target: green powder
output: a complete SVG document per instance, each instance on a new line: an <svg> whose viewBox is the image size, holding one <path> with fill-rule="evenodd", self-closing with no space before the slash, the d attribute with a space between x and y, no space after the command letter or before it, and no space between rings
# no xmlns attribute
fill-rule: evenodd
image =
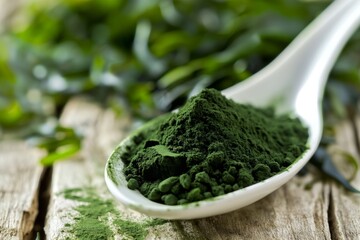
<svg viewBox="0 0 360 240"><path fill-rule="evenodd" d="M148 228L151 227L164 224L164 223L169 222L168 221L161 219L156 219L148 221L142 222L144 223L139 223L132 221L126 220L119 218L114 221L114 223L119 233L120 232L124 234L122 235L128 236L132 239L140 240L145 239L148 233Z"/></svg>
<svg viewBox="0 0 360 240"><path fill-rule="evenodd" d="M196 96L190 99L178 112L169 114L169 116L156 121L149 127L145 128L133 137L133 143L121 152L121 158L125 165L124 171L130 189L137 189L150 200L171 205L188 203L225 194L248 186L264 180L279 173L291 165L307 148L308 131L298 119L285 115L275 115L273 108L258 108L248 105L241 105L227 99L218 91L211 89L206 89Z"/></svg>
<svg viewBox="0 0 360 240"><path fill-rule="evenodd" d="M157 219L140 222L131 221L123 218L111 200L107 200L102 198L97 195L95 189L91 188L76 188L74 189L68 189L63 192L63 196L67 199L76 201L82 204L74 208L79 213L73 218L74 222L73 224L65 224L66 229L71 236L67 239L90 240L113 240L115 235L119 234L125 239L144 240L148 233L148 228L166 223L166 221Z"/></svg>

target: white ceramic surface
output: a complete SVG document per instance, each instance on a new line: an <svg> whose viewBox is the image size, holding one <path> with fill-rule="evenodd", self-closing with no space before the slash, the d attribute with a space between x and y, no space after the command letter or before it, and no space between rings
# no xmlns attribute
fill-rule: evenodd
<svg viewBox="0 0 360 240"><path fill-rule="evenodd" d="M274 191L287 182L307 163L317 148L321 138L323 125L322 120L321 105L324 88L330 71L341 50L351 35L357 28L360 22L360 0L336 0L316 19L270 64L262 70L243 82L223 91L224 95L240 103L248 103L258 106L266 106L276 102L277 112L290 112L299 117L309 129L309 149L293 164L285 171L264 181L242 189L208 200L201 201L185 205L169 206L153 202L144 197L137 191L130 190L126 186L126 181L122 171L123 164L115 151L108 161L105 171L105 179L110 192L123 204L128 207L151 216L167 219L191 219L211 216L226 213L248 205L264 197ZM130 137L121 142L118 148L124 147L128 142ZM109 170L113 172L113 179L108 175Z"/></svg>

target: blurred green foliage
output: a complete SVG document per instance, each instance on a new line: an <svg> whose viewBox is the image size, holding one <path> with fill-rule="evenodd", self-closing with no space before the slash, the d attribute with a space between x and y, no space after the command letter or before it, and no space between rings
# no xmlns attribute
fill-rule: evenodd
<svg viewBox="0 0 360 240"><path fill-rule="evenodd" d="M70 96L78 94L85 94L97 99L106 104L129 111L134 115L148 118L181 104L191 92L209 86L222 89L244 79L273 59L314 16L326 4L300 3L296 1L280 1L272 2L264 1L196 1L142 0L130 1L108 0L103 1L87 0L59 0L54 2L34 1L22 8L3 36L1 43L0 75L1 85L0 122L2 126L13 127L26 124L38 117L57 115Z"/></svg>
<svg viewBox="0 0 360 240"><path fill-rule="evenodd" d="M313 2L290 0L214 0L202 1L180 0L62 0L52 1L36 0L22 7L10 22L0 38L0 126L3 130L28 128L34 131L50 144L43 146L51 152L61 151L54 146L54 140L60 148L62 140L54 137L57 132L74 139L65 154L79 148L79 143L76 139L77 134L60 127L53 127L52 135L47 135L38 130L46 121L57 118L68 99L75 95L85 95L113 109L120 114L126 112L143 119L148 119L179 106L190 96L195 94L205 87L223 89L245 79L265 66L279 54L300 31L328 5L329 1ZM348 105L354 102L360 88L360 55L359 32L357 32L347 46L334 68L326 94L324 109L333 114L344 115ZM51 159L46 163L51 163L55 159Z"/></svg>

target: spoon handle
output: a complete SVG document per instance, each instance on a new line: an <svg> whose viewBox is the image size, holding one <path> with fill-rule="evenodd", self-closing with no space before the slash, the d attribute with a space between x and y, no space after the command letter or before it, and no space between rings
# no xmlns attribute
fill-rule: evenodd
<svg viewBox="0 0 360 240"><path fill-rule="evenodd" d="M328 76L334 64L345 44L360 24L360 0L335 0L315 21L298 36L283 54L283 56L279 56L279 65L289 64L289 60L293 62L292 65L297 67L298 71L305 71L298 74L303 78L299 82L307 93L308 96L312 94L313 100L321 101ZM313 83L318 78L318 84ZM305 85L310 85L307 89ZM313 94L308 91L313 91Z"/></svg>
<svg viewBox="0 0 360 240"><path fill-rule="evenodd" d="M291 110L299 97L299 88L306 99L313 104L321 101L325 85L330 71L337 58L345 44L352 34L358 28L360 21L360 0L335 0L332 4L323 11L307 28L303 30L289 46L272 62L262 70L251 77L249 79L223 91L223 94L239 102L247 102L250 98L252 104L262 106L272 104L268 100L279 101L278 96L282 96L281 100L285 105L281 107L283 111ZM254 93L258 96L253 100Z"/></svg>

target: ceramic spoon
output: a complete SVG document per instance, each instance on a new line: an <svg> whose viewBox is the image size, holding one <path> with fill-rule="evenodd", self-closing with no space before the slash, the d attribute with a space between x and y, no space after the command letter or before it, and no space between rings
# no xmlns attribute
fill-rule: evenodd
<svg viewBox="0 0 360 240"><path fill-rule="evenodd" d="M330 71L343 46L358 26L360 22L360 0L336 0L312 23L268 66L245 81L223 91L224 95L240 103L248 103L258 106L266 106L277 101L276 111L281 112L289 112L300 118L309 129L309 138L308 142L309 148L302 156L285 171L264 181L236 191L214 198L184 205L169 206L151 201L146 198L137 191L130 190L126 187L127 183L122 172L123 163L116 152L130 142L131 136L124 140L117 148L109 159L105 171L106 184L113 195L122 203L128 207L151 216L167 219L191 219L211 216L226 213L248 205L264 197L274 191L287 182L305 165L317 149L322 133L323 127L321 105L324 88Z"/></svg>

